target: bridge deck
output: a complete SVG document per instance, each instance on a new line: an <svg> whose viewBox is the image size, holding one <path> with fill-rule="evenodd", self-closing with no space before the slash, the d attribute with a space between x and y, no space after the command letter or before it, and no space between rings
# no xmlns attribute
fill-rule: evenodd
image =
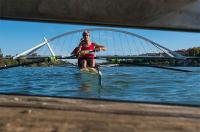
<svg viewBox="0 0 200 132"><path fill-rule="evenodd" d="M150 132L165 131L187 132L186 131L194 132L200 130L200 109L197 107L173 106L167 105L143 104L137 103L131 103L89 100L73 99L42 97L21 96L1 95L0 98L0 131L55 131L108 131L139 131L141 132L146 131Z"/></svg>

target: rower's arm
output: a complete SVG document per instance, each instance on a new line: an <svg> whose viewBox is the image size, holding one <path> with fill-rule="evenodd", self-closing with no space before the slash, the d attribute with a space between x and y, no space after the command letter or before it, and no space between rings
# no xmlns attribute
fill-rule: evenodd
<svg viewBox="0 0 200 132"><path fill-rule="evenodd" d="M104 46L102 45L100 45L95 43L95 50L99 50L99 51L103 50L104 51L108 49Z"/></svg>
<svg viewBox="0 0 200 132"><path fill-rule="evenodd" d="M83 45L83 41L81 41L78 46L77 54L78 52L78 55L81 51L82 45Z"/></svg>
<svg viewBox="0 0 200 132"><path fill-rule="evenodd" d="M78 46L72 51L71 55L73 55L78 56L80 53L82 45L81 41Z"/></svg>

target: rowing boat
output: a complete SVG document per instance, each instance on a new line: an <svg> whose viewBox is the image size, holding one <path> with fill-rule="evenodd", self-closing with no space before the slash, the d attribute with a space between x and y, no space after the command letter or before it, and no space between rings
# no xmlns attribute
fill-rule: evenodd
<svg viewBox="0 0 200 132"><path fill-rule="evenodd" d="M101 78L102 74L98 67L96 68L86 67L88 68L84 68L80 70L82 74L83 73L84 74L85 72L87 76L87 74L90 75L95 75L96 76L97 74L98 79L98 83L100 87L102 84L102 79L101 81L102 76ZM94 79L93 77L92 81Z"/></svg>
<svg viewBox="0 0 200 132"><path fill-rule="evenodd" d="M96 68L92 68L88 67L87 68L83 68L79 70L84 73L94 74L98 74L98 70Z"/></svg>

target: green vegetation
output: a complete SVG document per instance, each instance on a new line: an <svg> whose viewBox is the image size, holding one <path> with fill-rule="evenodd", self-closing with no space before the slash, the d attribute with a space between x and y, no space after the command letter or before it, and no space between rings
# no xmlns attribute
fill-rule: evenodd
<svg viewBox="0 0 200 132"><path fill-rule="evenodd" d="M175 51L182 55L188 57L190 57L186 60L176 60L170 59L172 60L167 59L169 60L159 59L150 59L152 60L148 59L114 59L108 60L113 64L129 64L133 63L148 64L154 65L169 66L200 66L200 47L192 47L194 48L190 48L186 50L185 49L181 50L179 50Z"/></svg>
<svg viewBox="0 0 200 132"><path fill-rule="evenodd" d="M149 64L154 65L171 66L200 66L200 47L195 47L184 50L186 49L181 50L177 50L178 53L190 58L184 61L182 60L172 60L154 59L150 59L152 60L146 59L113 59L109 60L111 63L116 64L124 64L128 63L129 64L134 63ZM36 60L26 60L25 58L20 60L13 60L12 56L8 55L7 54L4 58L0 48L0 66L6 66L10 65L21 64L25 62L29 62L34 61ZM45 60L46 61L39 63L35 63L28 66L32 66L35 67L40 66L53 66L68 65L70 64L65 61L61 60L58 60L54 57L52 57Z"/></svg>
<svg viewBox="0 0 200 132"><path fill-rule="evenodd" d="M54 66L67 65L68 63L64 61L60 60L56 60L55 58L45 59L43 60L45 61L40 62L39 61L41 60L29 60L25 59L15 60L11 58L0 58L0 64L1 68L3 66L8 66L12 65L21 64L29 62L34 62L32 61L37 62L38 62L40 63L36 63L28 65L29 66L33 67L44 66L44 67L47 66Z"/></svg>
<svg viewBox="0 0 200 132"><path fill-rule="evenodd" d="M184 49L175 51L185 56L199 57L200 57L200 47L192 47L194 48L190 48L186 50Z"/></svg>
<svg viewBox="0 0 200 132"><path fill-rule="evenodd" d="M120 60L119 58L116 62L116 58L114 61L111 61L112 64L135 64L133 63L140 64L146 64L153 65L168 66L200 66L200 58L196 59L192 59L182 60L159 60L161 59L155 60L157 59L152 60L138 59L128 59L124 60L126 59L122 60L122 59Z"/></svg>

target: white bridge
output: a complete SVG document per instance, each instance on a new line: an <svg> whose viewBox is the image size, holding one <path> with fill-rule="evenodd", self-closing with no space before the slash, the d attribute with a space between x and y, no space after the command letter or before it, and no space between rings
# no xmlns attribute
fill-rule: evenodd
<svg viewBox="0 0 200 132"><path fill-rule="evenodd" d="M80 40L82 37L82 32L86 30L90 32L91 37L91 41L105 46L109 49L108 50L104 52L100 52L95 55L98 57L103 56L125 58L130 57L134 58L135 57L142 57L151 58L149 57L169 58L182 59L185 57L155 42L140 35L129 32L116 29L102 28L91 28L89 29L83 29L64 33L49 39L44 38L43 42L15 56L14 59L17 59L21 57L25 57L32 56L34 55L38 57L41 56L56 56L69 57L73 49L79 44Z"/></svg>

